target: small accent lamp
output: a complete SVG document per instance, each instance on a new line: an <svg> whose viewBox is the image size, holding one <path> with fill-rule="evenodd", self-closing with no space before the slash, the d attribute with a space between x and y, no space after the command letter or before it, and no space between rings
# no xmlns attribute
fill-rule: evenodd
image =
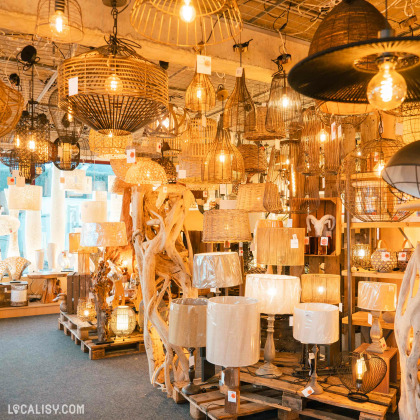
<svg viewBox="0 0 420 420"><path fill-rule="evenodd" d="M274 328L275 314L293 314L294 306L300 303L300 295L301 289L299 277L268 274L248 274L246 278L246 283L245 296L258 299L258 309L260 313L268 314L268 318L267 337L264 350L264 365L257 369L256 374L262 376L272 375L277 377L282 375L281 371L271 362L275 359L275 348L273 336Z"/></svg>
<svg viewBox="0 0 420 420"><path fill-rule="evenodd" d="M334 274L302 274L301 279L301 285L302 289L301 302L312 302L332 304L338 304L341 302L340 281L341 280L340 275Z"/></svg>
<svg viewBox="0 0 420 420"><path fill-rule="evenodd" d="M19 187L15 185L8 186L9 192L8 204L9 210L27 210L40 211L42 204L42 187L35 185L26 185L22 187Z"/></svg>
<svg viewBox="0 0 420 420"><path fill-rule="evenodd" d="M314 358L314 365L309 383L307 384L314 390L313 394L316 395L323 393L323 388L317 383L317 360L318 348L317 344L332 344L339 340L339 310L337 306L321 303L300 303L294 307L293 330L293 337L303 344L314 344L313 350Z"/></svg>
<svg viewBox="0 0 420 420"><path fill-rule="evenodd" d="M89 262L90 258L89 259L90 254L98 252L98 247L84 247L80 245L81 233L69 233L69 252L74 254L78 254L78 273L83 274L90 274Z"/></svg>
<svg viewBox="0 0 420 420"><path fill-rule="evenodd" d="M370 261L371 253L371 248L369 244L364 244L358 243L360 244L354 244L352 247L352 266L357 267L365 268L365 269L370 267L371 265L371 259Z"/></svg>
<svg viewBox="0 0 420 420"><path fill-rule="evenodd" d="M372 315L373 319L370 335L372 343L366 350L366 351L374 353L383 353L387 349L386 344L381 346L381 340L383 336L382 329L379 319L383 311L396 311L397 295L397 285L392 283L375 282L367 281L360 281L358 285L358 307L370 311Z"/></svg>
<svg viewBox="0 0 420 420"><path fill-rule="evenodd" d="M117 306L112 313L110 321L110 326L112 330L118 338L122 337L123 339L128 336L133 332L136 327L136 315L134 311L131 307L127 306Z"/></svg>
<svg viewBox="0 0 420 420"><path fill-rule="evenodd" d="M92 322L95 320L96 316L95 306L93 302L89 299L87 300L83 298L79 298L77 306L77 316L81 321L88 322Z"/></svg>
<svg viewBox="0 0 420 420"><path fill-rule="evenodd" d="M228 391L225 397L225 411L236 415L239 411L239 389L240 379L239 368L257 363L259 359L260 347L260 327L258 307L258 301L249 297L233 296L217 296L209 299L207 310L207 333L206 344L207 358L211 363L228 368L225 374L225 383L228 387Z"/></svg>
<svg viewBox="0 0 420 420"><path fill-rule="evenodd" d="M194 352L195 348L201 348L206 346L206 337L207 299L199 298L195 299L191 298L185 298L183 299L176 299L171 302L169 317L169 342L173 345L188 348L190 356L189 361L189 384L183 387L182 390L185 394L190 395L201 392L201 388L194 384L195 373Z"/></svg>

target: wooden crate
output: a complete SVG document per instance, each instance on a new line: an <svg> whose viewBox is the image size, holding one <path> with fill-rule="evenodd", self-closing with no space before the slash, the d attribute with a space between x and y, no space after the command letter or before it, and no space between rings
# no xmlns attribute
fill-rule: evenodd
<svg viewBox="0 0 420 420"><path fill-rule="evenodd" d="M90 274L84 274L72 273L67 276L67 314L77 314L77 307L79 298L88 298L91 284L91 278Z"/></svg>

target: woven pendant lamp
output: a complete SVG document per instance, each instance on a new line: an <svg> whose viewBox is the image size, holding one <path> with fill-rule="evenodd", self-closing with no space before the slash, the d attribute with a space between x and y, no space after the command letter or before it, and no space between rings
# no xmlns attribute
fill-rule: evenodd
<svg viewBox="0 0 420 420"><path fill-rule="evenodd" d="M170 158L164 157L161 157L157 158L152 158L152 161L158 163L164 170L167 178L167 182L171 183L175 183L177 180L177 171L175 166Z"/></svg>
<svg viewBox="0 0 420 420"><path fill-rule="evenodd" d="M248 215L247 211L241 210L222 210L218 209L204 212L203 229L203 242L211 243L213 242L217 243L224 242L250 242L252 239Z"/></svg>
<svg viewBox="0 0 420 420"><path fill-rule="evenodd" d="M117 158L120 156L125 157L126 153L126 148L132 144L133 138L131 134L122 136L114 135L111 133L107 135L102 134L92 129L91 129L89 133L89 147L91 152L95 154L99 158L106 159L110 159Z"/></svg>
<svg viewBox="0 0 420 420"><path fill-rule="evenodd" d="M245 69L242 67L242 74L240 77L236 77L235 85L233 90L227 101L224 111L224 128L236 133L252 132L256 130L256 112L254 103L246 86Z"/></svg>
<svg viewBox="0 0 420 420"><path fill-rule="evenodd" d="M18 122L22 114L23 109L24 105L24 99L22 95L19 91L8 86L0 80L0 138L6 135L12 131Z"/></svg>
<svg viewBox="0 0 420 420"><path fill-rule="evenodd" d="M175 105L170 103L168 106L168 111L153 122L145 127L144 131L144 135L159 138L174 138L179 136L185 132L188 126L188 115L185 108L175 106Z"/></svg>
<svg viewBox="0 0 420 420"><path fill-rule="evenodd" d="M164 2L160 0L135 0L131 14L131 23L136 31L146 38L163 44L187 47L203 47L207 45L219 44L235 37L242 29L242 19L239 9L235 0L214 0L210 1L198 0L172 0Z"/></svg>
<svg viewBox="0 0 420 420"><path fill-rule="evenodd" d="M210 80L210 77L206 74L199 73L198 74L196 70L193 78L187 89L185 97L185 107L191 111L196 112L205 113L211 110L215 106L216 96L215 90Z"/></svg>
<svg viewBox="0 0 420 420"><path fill-rule="evenodd" d="M267 109L267 105L259 105L255 107L256 113L256 129L252 131L245 131L243 138L247 140L259 142L260 141L267 142L265 141L275 140L282 136L278 134L271 132L267 131L266 127ZM278 131L281 132L281 126Z"/></svg>
<svg viewBox="0 0 420 420"><path fill-rule="evenodd" d="M114 194L122 195L124 194L124 190L128 188L131 188L132 185L125 182L120 179L121 178L116 177L115 178L112 185L110 189L110 192Z"/></svg>
<svg viewBox="0 0 420 420"><path fill-rule="evenodd" d="M162 166L148 158L137 158L135 163L127 170L124 181L129 184L140 185L145 185L149 184L153 185L164 184L168 182L166 174L164 169Z"/></svg>
<svg viewBox="0 0 420 420"><path fill-rule="evenodd" d="M243 158L244 162L245 173L249 174L260 173L265 173L267 169L267 159L264 148L259 146L255 144L242 144L237 147Z"/></svg>
<svg viewBox="0 0 420 420"><path fill-rule="evenodd" d="M122 154L120 158L110 159L110 164L113 171L116 176L120 179L124 181L126 175L129 168L135 165L135 163L127 163L127 160ZM137 157L136 160L137 162Z"/></svg>
<svg viewBox="0 0 420 420"><path fill-rule="evenodd" d="M204 174L204 181L211 183L221 184L242 182L245 173L244 162L242 156L236 147L231 142L229 132L223 128L223 121L224 117L221 113L214 142L211 146L205 161Z"/></svg>
<svg viewBox="0 0 420 420"><path fill-rule="evenodd" d="M83 26L82 14L80 6L76 0L39 0L37 11L37 20L35 32L39 36L55 42L68 43L75 43L80 42L83 38L84 33Z"/></svg>
<svg viewBox="0 0 420 420"><path fill-rule="evenodd" d="M411 103L403 103L401 107L397 111L392 113L397 117L397 122L402 125L402 134L397 135L397 138L402 140L406 144L412 143L412 142L420 140L420 102L413 102Z"/></svg>
<svg viewBox="0 0 420 420"><path fill-rule="evenodd" d="M283 209L282 202L276 185L272 183L267 182L265 183L252 183L239 185L236 208L250 212L261 212L282 213Z"/></svg>

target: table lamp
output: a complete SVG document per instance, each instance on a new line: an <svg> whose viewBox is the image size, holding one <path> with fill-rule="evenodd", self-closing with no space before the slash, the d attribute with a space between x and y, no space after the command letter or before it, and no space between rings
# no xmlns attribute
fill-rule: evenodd
<svg viewBox="0 0 420 420"><path fill-rule="evenodd" d="M381 344L381 340L383 337L382 328L379 319L383 311L396 311L397 295L397 285L392 283L375 282L367 281L360 281L358 285L358 307L370 311L373 318L372 326L370 332L372 343L366 350L366 351L374 353L383 353L387 349L386 344L383 339L383 344Z"/></svg>
<svg viewBox="0 0 420 420"><path fill-rule="evenodd" d="M340 284L341 280L340 275L336 274L301 274L301 288L302 286L301 300L302 304L306 302L318 303L339 304L341 301L341 297Z"/></svg>
<svg viewBox="0 0 420 420"><path fill-rule="evenodd" d="M258 301L249 297L235 296L219 296L209 299L207 309L207 335L206 340L207 358L212 363L232 369L225 375L228 391L225 397L225 411L232 414L237 414L239 410L239 368L257 363L259 359L260 347L260 327L258 307Z"/></svg>
<svg viewBox="0 0 420 420"><path fill-rule="evenodd" d="M103 222L99 223L83 223L80 240L80 245L83 247L115 247L127 245L126 227L124 222Z"/></svg>
<svg viewBox="0 0 420 420"><path fill-rule="evenodd" d="M323 303L301 303L296 305L294 309L293 326L293 337L303 344L314 344L312 351L313 353L314 364L310 380L308 384L312 389L315 395L323 393L323 388L317 383L317 364L318 344L331 344L339 340L339 310L337 306Z"/></svg>
<svg viewBox="0 0 420 420"><path fill-rule="evenodd" d="M182 299L176 299L171 302L169 317L169 343L173 345L188 348L190 356L189 361L189 384L183 387L182 390L185 394L191 395L201 392L201 388L194 384L195 373L194 352L195 348L201 348L206 346L206 337L207 299L199 298L184 298Z"/></svg>
<svg viewBox="0 0 420 420"><path fill-rule="evenodd" d="M98 247L85 247L80 245L81 233L80 232L76 233L69 233L69 252L74 254L78 254L78 274L90 274L90 269L89 265L90 261L90 254L98 252Z"/></svg>
<svg viewBox="0 0 420 420"><path fill-rule="evenodd" d="M264 313L268 315L267 337L264 349L264 359L265 363L256 371L256 375L263 376L271 375L276 376L281 376L281 372L272 362L275 358L275 348L273 336L274 328L275 314L293 314L294 306L300 302L301 287L299 278L291 276L268 274L247 274L246 281L245 296L258 299L258 309L260 313Z"/></svg>

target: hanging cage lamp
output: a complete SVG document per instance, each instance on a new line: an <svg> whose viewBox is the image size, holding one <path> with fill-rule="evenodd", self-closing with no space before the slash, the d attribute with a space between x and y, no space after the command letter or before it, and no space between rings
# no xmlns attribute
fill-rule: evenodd
<svg viewBox="0 0 420 420"><path fill-rule="evenodd" d="M39 0L37 10L37 20L35 32L38 36L43 37L55 42L66 43L75 43L80 42L83 38L84 32L82 14L80 6L77 0Z"/></svg>
<svg viewBox="0 0 420 420"><path fill-rule="evenodd" d="M1 162L9 168L11 174L13 174L13 171L18 171L18 176L25 178L25 183L29 184L33 182L35 178L42 174L44 171L44 164L40 163L40 160L36 153L32 151L23 149L14 149L8 150L2 152L0 158Z"/></svg>
<svg viewBox="0 0 420 420"><path fill-rule="evenodd" d="M215 90L211 82L210 77L206 74L198 73L196 69L194 76L187 89L185 96L185 107L189 110L194 112L205 113L209 111L215 107L216 95Z"/></svg>
<svg viewBox="0 0 420 420"><path fill-rule="evenodd" d="M243 25L241 15L236 0L216 0L211 2L202 0L172 0L168 1L156 0L135 0L131 14L131 24L137 32L146 38L163 44L187 47L195 47L219 44L233 38L240 33Z"/></svg>
<svg viewBox="0 0 420 420"><path fill-rule="evenodd" d="M92 129L91 129L89 133L89 147L91 152L95 154L98 158L109 159L118 158L119 156L124 157L126 156L126 148L132 144L133 138L131 134L119 136L110 134L104 135Z"/></svg>
<svg viewBox="0 0 420 420"><path fill-rule="evenodd" d="M144 135L152 137L164 138L174 138L179 136L185 132L188 126L188 122L189 118L186 109L181 107L176 106L171 103L168 106L168 111L150 124L147 125L144 130Z"/></svg>
<svg viewBox="0 0 420 420"><path fill-rule="evenodd" d="M18 90L6 85L3 81L0 80L0 138L6 135L12 131L18 122L21 116L24 106L24 99L22 95Z"/></svg>

